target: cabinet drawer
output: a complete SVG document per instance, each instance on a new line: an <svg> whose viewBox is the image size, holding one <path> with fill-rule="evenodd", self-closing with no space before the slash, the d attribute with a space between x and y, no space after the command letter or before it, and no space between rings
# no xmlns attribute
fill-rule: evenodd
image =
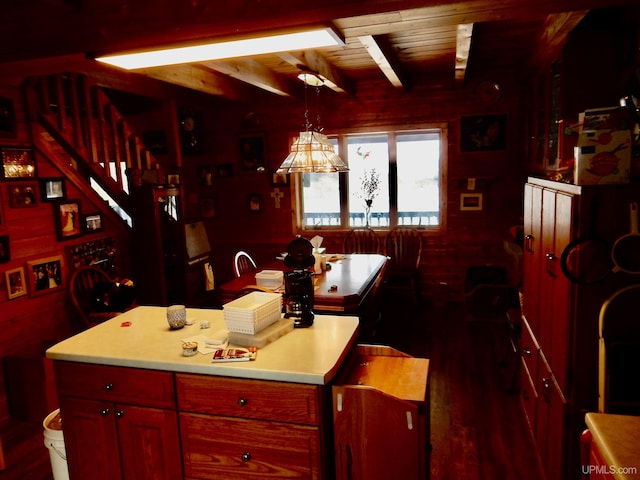
<svg viewBox="0 0 640 480"><path fill-rule="evenodd" d="M176 374L176 385L179 410L222 415L245 418L252 418L318 425L320 420L319 407L320 387L316 386L281 382L229 378L187 374Z"/></svg>
<svg viewBox="0 0 640 480"><path fill-rule="evenodd" d="M535 431L536 419L536 412L537 398L538 396L535 388L535 384L528 369L527 365L523 358L521 362L521 373L520 377L521 387L520 397L524 412L527 418L528 423L531 430L533 433Z"/></svg>
<svg viewBox="0 0 640 480"><path fill-rule="evenodd" d="M324 477L321 468L320 433L317 427L253 420L185 413L180 413L180 424L185 478L204 479L218 478L228 480L237 480L275 478L298 478L319 479Z"/></svg>
<svg viewBox="0 0 640 480"><path fill-rule="evenodd" d="M520 349L523 362L525 363L534 385L537 380L538 372L538 365L540 352L538 343L533 335L530 327L525 318L522 325L521 347Z"/></svg>
<svg viewBox="0 0 640 480"><path fill-rule="evenodd" d="M85 364L57 360L54 364L57 389L59 395L76 397L114 402L119 402L164 408L175 408L175 391L172 373L152 370Z"/></svg>

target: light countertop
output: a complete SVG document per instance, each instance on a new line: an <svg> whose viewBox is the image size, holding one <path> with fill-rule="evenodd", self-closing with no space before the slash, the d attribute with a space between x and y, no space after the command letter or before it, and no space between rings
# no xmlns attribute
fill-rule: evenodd
<svg viewBox="0 0 640 480"><path fill-rule="evenodd" d="M592 440L597 446L607 467L614 469L612 477L618 480L640 480L640 416L636 416L596 413L587 413L585 419L592 436Z"/></svg>
<svg viewBox="0 0 640 480"><path fill-rule="evenodd" d="M46 358L85 363L234 377L323 385L332 380L349 350L357 339L358 317L347 316L316 315L313 327L296 329L258 350L257 360L244 362L211 363L212 355L198 353L194 356L186 357L182 355L182 340L199 334L212 334L225 328L223 310L203 309L187 309L187 320L194 324L178 330L170 330L166 318L166 307L140 306L61 342L47 349ZM210 329L200 329L200 321L210 321Z"/></svg>

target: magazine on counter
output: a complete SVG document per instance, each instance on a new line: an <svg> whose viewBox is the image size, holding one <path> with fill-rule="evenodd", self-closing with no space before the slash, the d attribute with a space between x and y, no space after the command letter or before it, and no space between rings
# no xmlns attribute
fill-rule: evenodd
<svg viewBox="0 0 640 480"><path fill-rule="evenodd" d="M258 347L237 347L235 348L220 348L215 351L212 358L212 362L223 362L246 361L256 360Z"/></svg>

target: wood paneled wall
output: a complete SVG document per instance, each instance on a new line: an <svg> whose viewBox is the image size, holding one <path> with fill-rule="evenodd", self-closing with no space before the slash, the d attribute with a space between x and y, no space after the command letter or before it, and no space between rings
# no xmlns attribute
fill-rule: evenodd
<svg viewBox="0 0 640 480"><path fill-rule="evenodd" d="M2 217L0 235L9 236L10 260L0 264L0 358L3 362L6 357L41 358L48 346L69 336L73 332L68 312L67 286L71 269L65 247L109 236L116 242L119 258L123 265L123 275L130 271L125 267L130 261L130 254L113 225L105 218L103 232L85 235L66 241L57 241L52 203L40 202L38 178L61 177L60 173L41 153L34 149L37 178L27 181L36 185L36 206L13 208L9 202L8 189L19 182L12 180L0 180L0 213ZM63 287L34 297L26 262L61 255ZM0 85L0 97L12 100L16 122L15 134L0 136L0 147L7 146L33 147L30 136L30 130L19 85ZM5 272L23 266L27 285L27 294L8 300ZM80 200L81 213L94 213L104 206L82 195L68 180L66 186L67 198ZM18 398L16 402L24 405L24 412L33 413L33 408L44 407L44 385L36 385L35 389L43 389L40 399L35 394L30 398ZM0 426L9 417L6 388L0 388ZM24 370L19 377L28 383L34 362L24 362ZM0 367L0 387L5 387L5 369ZM21 395L18 390L7 393L11 395ZM15 367L20 365L20 361L11 363Z"/></svg>
<svg viewBox="0 0 640 480"><path fill-rule="evenodd" d="M444 122L448 125L447 210L447 230L441 235L426 235L424 255L421 267L423 289L428 296L434 293L440 296L445 289L453 299L461 300L467 266L487 263L508 265L510 260L502 249L502 241L508 237L510 226L520 223L522 211L522 189L525 179L523 155L519 85L514 81L503 85L503 95L496 103L486 104L477 97L473 85L454 90L414 88L411 92L398 91L382 82L361 83L356 98L347 97L325 90L321 92L321 122L327 132L385 129L390 126L416 126L427 123ZM275 170L287 154L289 138L303 126L304 103L294 100L261 96L246 105L220 105L202 113L208 133L204 156L183 158L183 176L187 193L187 212L196 212L197 198L203 195L215 197L217 209L215 218L206 221L213 246L214 264L218 280L223 281L231 277L232 255L239 249L248 250L259 261L265 261L282 251L297 232L293 230L291 192L289 187L279 187L285 194L278 210L271 195L273 191L268 173L248 174L240 169L237 146L238 136L253 133L265 134L268 166ZM474 153L459 153L459 125L461 116L503 113L508 116L508 142L505 151ZM210 164L214 167L223 163L232 163L235 174L230 178L214 177L212 186L205 191L195 183L197 165ZM460 193L468 192L467 179L471 177L476 179L476 192L484 194L483 211L460 211ZM341 251L344 232L309 232L302 234L308 238L321 233L329 251ZM247 195L257 193L263 196L263 211L257 214L248 212ZM248 114L258 125L243 127L243 117Z"/></svg>

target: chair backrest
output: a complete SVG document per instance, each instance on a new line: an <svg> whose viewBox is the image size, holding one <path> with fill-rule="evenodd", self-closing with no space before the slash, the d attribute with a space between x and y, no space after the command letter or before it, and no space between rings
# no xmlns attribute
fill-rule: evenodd
<svg viewBox="0 0 640 480"><path fill-rule="evenodd" d="M640 325L635 316L640 309L640 284L633 284L618 290L603 303L600 311L599 320L599 406L600 412L633 415L640 415L640 386L637 381L640 362Z"/></svg>
<svg viewBox="0 0 640 480"><path fill-rule="evenodd" d="M409 272L414 272L418 270L422 251L422 238L417 229L409 227L397 227L389 232L385 240L385 251L390 260L389 270L401 270Z"/></svg>
<svg viewBox="0 0 640 480"><path fill-rule="evenodd" d="M81 323L81 327L91 327L96 323L91 320L90 315L94 310L94 292L96 285L102 282L112 282L110 276L100 268L93 266L80 266L72 274L70 278L69 289L69 294L72 306L74 311Z"/></svg>
<svg viewBox="0 0 640 480"><path fill-rule="evenodd" d="M234 272L237 278L244 274L257 270L256 264L252 257L245 251L238 251L234 258Z"/></svg>
<svg viewBox="0 0 640 480"><path fill-rule="evenodd" d="M343 253L351 253L376 254L380 252L380 238L372 229L364 227L366 228L355 228L349 231L345 237L343 243Z"/></svg>

